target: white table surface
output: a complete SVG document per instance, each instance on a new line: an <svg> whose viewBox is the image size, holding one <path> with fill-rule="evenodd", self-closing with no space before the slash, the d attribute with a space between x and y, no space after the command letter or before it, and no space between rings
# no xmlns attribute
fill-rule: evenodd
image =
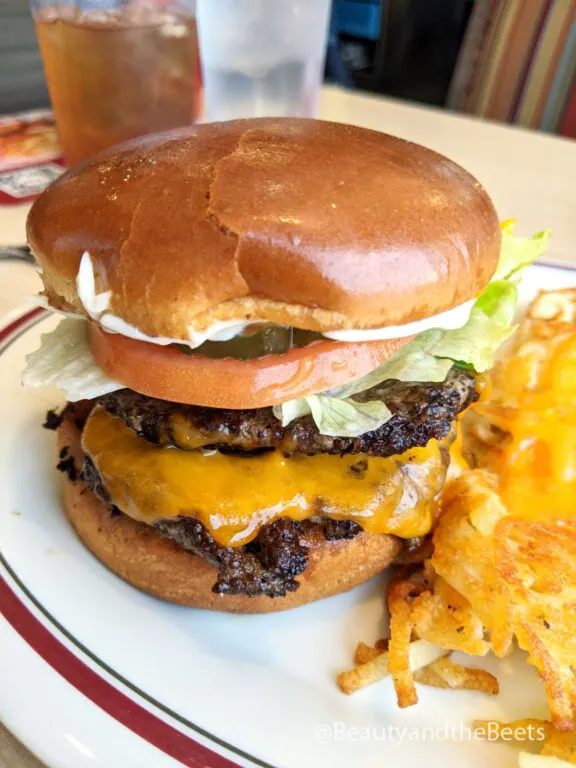
<svg viewBox="0 0 576 768"><path fill-rule="evenodd" d="M543 228L553 228L553 237L548 256L553 260L576 261L576 142L552 136L497 124L404 102L327 87L322 93L320 115L324 119L351 123L393 134L421 143L452 158L473 173L484 185L492 197L501 218L517 218L519 232L526 235ZM34 270L26 264L0 264L0 319L21 304L23 295L34 293L39 283ZM0 245L17 245L25 242L25 218L29 206L0 207ZM41 764L0 725L0 768L41 768Z"/></svg>
<svg viewBox="0 0 576 768"><path fill-rule="evenodd" d="M516 218L518 234L531 234L535 231L551 228L553 233L548 255L551 259L576 260L576 141L564 138L401 101L344 91L336 88L325 88L321 103L321 118L351 123L399 136L424 145L449 157L467 169L484 185L494 202L501 219Z"/></svg>

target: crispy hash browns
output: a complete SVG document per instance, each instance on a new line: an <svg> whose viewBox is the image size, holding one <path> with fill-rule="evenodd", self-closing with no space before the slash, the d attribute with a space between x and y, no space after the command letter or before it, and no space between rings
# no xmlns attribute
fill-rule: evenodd
<svg viewBox="0 0 576 768"><path fill-rule="evenodd" d="M572 731L576 704L576 680L572 668L576 661L576 522L555 521L545 524L516 519L502 506L496 491L494 478L483 470L464 472L447 487L442 516L434 532L434 554L420 571L409 576L397 571L389 585L388 602L391 618L391 647L394 643L395 617L404 617L410 627L410 639L415 636L450 650L460 650L472 655L484 655L489 649L501 657L507 654L515 637L520 648L526 650L545 684L554 727L559 730ZM406 697L405 686L414 686L414 676L409 672L400 682L393 676L400 705L408 699L415 704L415 696ZM397 638L407 654L404 628Z"/></svg>
<svg viewBox="0 0 576 768"><path fill-rule="evenodd" d="M356 651L356 668L338 677L341 689L348 693L390 674L401 707L417 703L416 683L497 693L499 683L484 671L467 669L453 663L448 656L453 650L481 656L490 651L503 658L516 642L536 668L544 684L550 710L550 721L541 721L546 736L542 752L576 764L575 724L576 712L576 289L540 294L532 304L503 357L494 370L484 398L463 417L461 449L466 460L446 486L441 514L433 534L433 554L422 563L396 567L388 586L387 599L390 616L390 642L375 649L360 643ZM425 642L429 658L413 659L413 648Z"/></svg>
<svg viewBox="0 0 576 768"><path fill-rule="evenodd" d="M511 440L511 422L520 417L525 421L529 420L534 433L552 422L556 436L560 472L570 469L576 473L576 455L570 455L570 447L574 448L574 430L576 426L576 288L567 290L540 293L528 309L527 313L515 334L507 344L505 355L491 371L488 389L492 391L474 408L469 409L462 421L462 451L467 462L472 467L485 467L499 475L502 458Z"/></svg>

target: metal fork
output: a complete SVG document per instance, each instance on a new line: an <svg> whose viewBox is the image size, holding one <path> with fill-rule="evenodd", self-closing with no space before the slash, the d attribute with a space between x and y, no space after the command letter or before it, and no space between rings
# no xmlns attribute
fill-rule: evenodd
<svg viewBox="0 0 576 768"><path fill-rule="evenodd" d="M36 262L28 246L21 246L17 247L0 247L0 262L5 261L23 261L35 265Z"/></svg>

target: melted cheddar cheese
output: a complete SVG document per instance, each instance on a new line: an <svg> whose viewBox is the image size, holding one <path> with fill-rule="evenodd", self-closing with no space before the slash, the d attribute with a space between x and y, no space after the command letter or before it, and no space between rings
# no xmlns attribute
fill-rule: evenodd
<svg viewBox="0 0 576 768"><path fill-rule="evenodd" d="M560 519L572 520L576 519L576 317L557 316L551 310L557 302L562 309L567 301L572 301L576 312L576 290L541 295L532 307L519 332L517 344L494 371L494 393L489 402L477 407L478 412L505 434L504 439L486 454L486 466L498 475L501 498L510 513L536 520Z"/></svg>
<svg viewBox="0 0 576 768"><path fill-rule="evenodd" d="M390 533L406 538L428 534L437 510L437 501L443 486L447 467L446 449L433 439L426 448L416 448L396 457L378 458L365 455L330 456L326 455L285 457L279 450L246 457L224 454L214 450L185 451L154 445L140 438L119 419L98 406L92 412L83 431L83 448L94 462L115 505L126 514L148 524L180 516L191 516L201 521L219 545L241 546L254 538L262 526L281 517L299 520L320 516L357 521L369 533Z"/></svg>

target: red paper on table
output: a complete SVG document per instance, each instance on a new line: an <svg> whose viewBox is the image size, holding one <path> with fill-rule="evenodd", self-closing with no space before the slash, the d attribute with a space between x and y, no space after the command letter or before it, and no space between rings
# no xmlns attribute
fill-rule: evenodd
<svg viewBox="0 0 576 768"><path fill-rule="evenodd" d="M62 154L57 135L53 117L51 111L43 110L0 116L0 206L27 202L35 198L56 178L65 170Z"/></svg>

